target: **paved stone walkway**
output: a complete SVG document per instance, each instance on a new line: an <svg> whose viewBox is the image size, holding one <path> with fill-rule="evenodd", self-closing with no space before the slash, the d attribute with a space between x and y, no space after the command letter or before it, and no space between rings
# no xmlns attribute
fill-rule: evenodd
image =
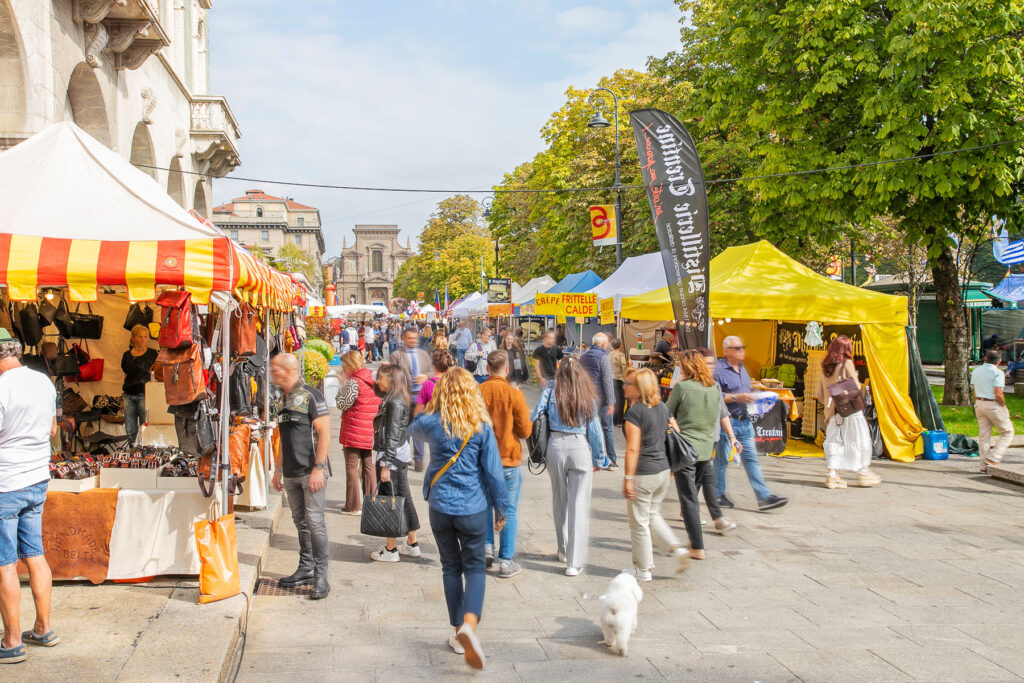
<svg viewBox="0 0 1024 683"><path fill-rule="evenodd" d="M885 483L876 489L826 490L822 460L764 459L763 466L772 492L792 498L789 506L768 514L759 513L741 467L729 468L729 490L738 507L729 514L740 526L731 536L706 535L707 561L693 563L686 575L674 576L670 559L660 556L654 582L645 585L639 627L627 659L606 652L596 620L600 597L609 580L632 561L619 471L595 476L591 522L591 565L580 578L566 578L556 560L548 476L524 474L518 557L525 571L510 581L490 577L480 635L488 656L486 680L609 680L642 679L748 681L1018 680L1024 677L1024 652L1019 645L1024 595L1024 489L941 463L879 464ZM332 595L325 601L259 595L254 599L240 681L329 680L387 681L468 679L474 675L445 645L449 633L437 551L427 527L422 532L423 559L385 565L368 560L379 541L359 535L359 519L342 515L343 476L329 483ZM290 519L281 519L264 575L277 578L294 570L297 544ZM686 539L674 495L663 508L680 538ZM426 505L418 496L417 506L426 525ZM414 474L414 493L422 480Z"/></svg>

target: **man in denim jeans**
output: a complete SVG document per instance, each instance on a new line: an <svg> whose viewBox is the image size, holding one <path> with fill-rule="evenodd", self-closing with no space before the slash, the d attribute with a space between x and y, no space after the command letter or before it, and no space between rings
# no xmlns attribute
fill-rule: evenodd
<svg viewBox="0 0 1024 683"><path fill-rule="evenodd" d="M718 383L730 415L730 420L735 437L741 444L740 457L758 501L759 510L763 512L787 505L788 499L771 494L764 482L757 453L753 429L745 405L753 402L750 377L743 364L745 357L745 345L739 337L729 336L723 340L724 357L717 362L714 373L714 379ZM716 446L715 461L717 491L721 507L732 508L736 506L725 496L729 445L721 438Z"/></svg>
<svg viewBox="0 0 1024 683"><path fill-rule="evenodd" d="M49 623L52 576L44 555L42 539L42 515L49 480L50 440L56 433L56 392L48 376L21 365L21 343L12 337L6 329L0 328L0 615L3 621L4 635L0 647L0 664L17 663L26 660L26 644L52 646L60 642ZM34 629L20 632L20 584L17 572L18 559L24 560L29 572L30 585L36 610Z"/></svg>
<svg viewBox="0 0 1024 683"><path fill-rule="evenodd" d="M327 460L330 441L330 419L326 402L318 390L305 384L301 376L297 358L291 354L280 354L271 361L270 375L273 382L283 392L274 402L271 413L277 418L281 447L281 461L277 462L272 484L276 491L285 491L299 539L299 565L295 573L278 581L283 586L290 587L313 584L310 598L314 600L326 598L330 589L327 578L328 570L329 547L324 515Z"/></svg>
<svg viewBox="0 0 1024 683"><path fill-rule="evenodd" d="M500 534L499 563L499 578L509 578L521 572L521 567L514 559L517 528L517 509L522 480L521 466L522 450L520 439L530 436L532 424L523 394L508 383L509 359L506 351L498 349L489 353L486 360L488 377L480 386L485 405L492 420L502 464L508 499L505 525ZM494 525L489 523L485 555L487 566L491 566L494 559Z"/></svg>

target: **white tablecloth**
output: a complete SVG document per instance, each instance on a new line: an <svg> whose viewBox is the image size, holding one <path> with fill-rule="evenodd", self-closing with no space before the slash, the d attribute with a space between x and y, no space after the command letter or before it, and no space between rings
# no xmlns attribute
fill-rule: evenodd
<svg viewBox="0 0 1024 683"><path fill-rule="evenodd" d="M110 541L110 558L107 579L129 579L168 574L198 574L200 566L195 544L194 522L207 518L214 498L204 498L196 485L195 490L120 490Z"/></svg>

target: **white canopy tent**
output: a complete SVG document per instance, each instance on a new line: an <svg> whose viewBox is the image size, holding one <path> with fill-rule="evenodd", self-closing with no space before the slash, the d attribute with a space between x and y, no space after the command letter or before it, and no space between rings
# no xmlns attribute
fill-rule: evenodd
<svg viewBox="0 0 1024 683"><path fill-rule="evenodd" d="M556 285L556 281L548 275L544 275L532 279L520 288L517 292L513 292L512 301L513 305L518 305L532 301L537 293L546 292Z"/></svg>
<svg viewBox="0 0 1024 683"><path fill-rule="evenodd" d="M349 316L362 315L387 315L389 312L387 308L379 304L366 305L360 304L351 304L339 306L330 306L326 307L328 316L332 318L344 318Z"/></svg>
<svg viewBox="0 0 1024 683"><path fill-rule="evenodd" d="M486 296L479 292L473 292L466 297L463 301L452 309L452 315L456 318L467 318L481 314L478 312L481 304L486 314Z"/></svg>
<svg viewBox="0 0 1024 683"><path fill-rule="evenodd" d="M599 285L588 292L597 294L599 300L610 298L614 298L614 307L617 312L620 308L622 298L646 293L666 287L667 283L661 252L626 258L621 266Z"/></svg>

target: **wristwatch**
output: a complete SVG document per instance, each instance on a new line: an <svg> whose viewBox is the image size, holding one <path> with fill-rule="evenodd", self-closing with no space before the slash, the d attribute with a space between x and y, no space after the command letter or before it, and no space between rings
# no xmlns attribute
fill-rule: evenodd
<svg viewBox="0 0 1024 683"><path fill-rule="evenodd" d="M624 479L627 480L634 480L634 475L624 475Z"/></svg>
<svg viewBox="0 0 1024 683"><path fill-rule="evenodd" d="M315 463L315 467L322 470L326 470L326 463Z"/></svg>

